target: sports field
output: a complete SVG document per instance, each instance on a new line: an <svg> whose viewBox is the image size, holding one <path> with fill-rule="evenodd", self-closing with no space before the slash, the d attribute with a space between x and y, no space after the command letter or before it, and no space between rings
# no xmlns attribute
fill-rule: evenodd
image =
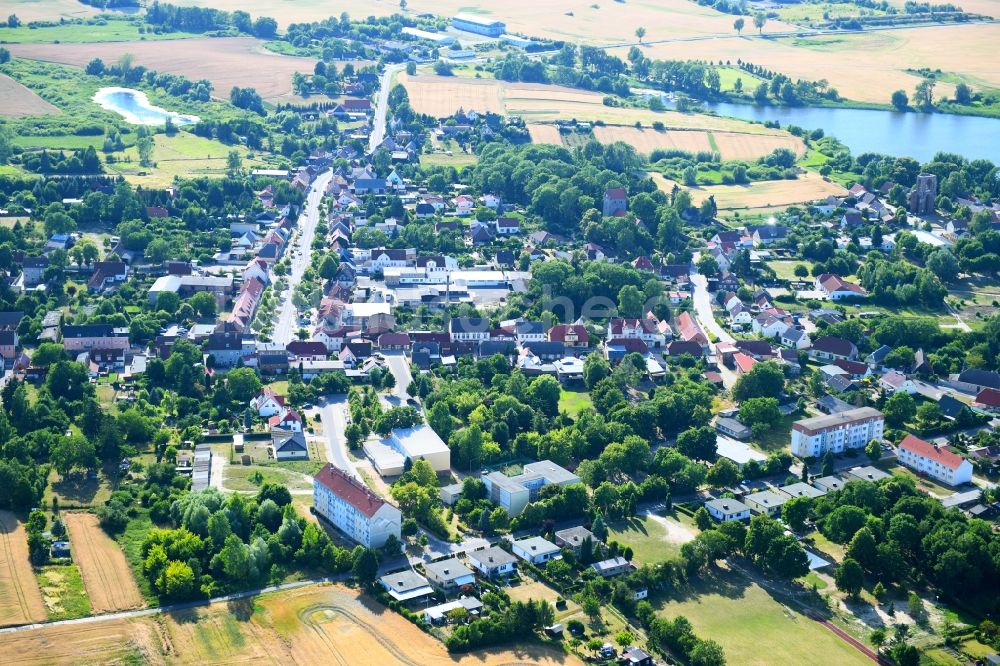
<svg viewBox="0 0 1000 666"><path fill-rule="evenodd" d="M0 626L40 621L46 618L45 606L29 561L26 534L23 526L12 513L0 510Z"/></svg>
<svg viewBox="0 0 1000 666"><path fill-rule="evenodd" d="M794 180L782 180L755 182L745 185L716 185L693 187L686 187L691 193L693 202L697 205L713 195L719 210L731 210L777 208L806 203L824 199L829 196L844 196L847 192L842 186L825 180L815 172L806 172ZM652 177L662 191L671 192L675 183L659 174L653 172Z"/></svg>
<svg viewBox="0 0 1000 666"><path fill-rule="evenodd" d="M743 666L769 666L775 664L836 664L840 666L854 666L871 665L871 661L821 624L783 604L761 587L738 574L721 571L698 580L675 599L654 604L661 616L670 619L683 614L692 624L696 635L711 638L723 646L728 663Z"/></svg>
<svg viewBox="0 0 1000 666"><path fill-rule="evenodd" d="M4 74L0 74L0 100L4 100L0 105L0 116L15 117L31 116L47 114L59 114L60 110L40 97L33 91Z"/></svg>
<svg viewBox="0 0 1000 666"><path fill-rule="evenodd" d="M552 649L533 644L504 650L484 650L462 657L451 657L441 643L397 614L359 596L356 591L337 585L316 585L268 594L249 600L213 604L208 607L170 614L44 628L3 636L6 664L150 663L211 664L252 663L281 664L368 664L418 666L491 666L579 664L579 660Z"/></svg>
<svg viewBox="0 0 1000 666"><path fill-rule="evenodd" d="M231 87L254 87L264 99L271 100L291 93L291 79L295 72L312 73L315 63L313 59L282 55L265 50L259 40L247 37L205 38L183 40L115 42L82 45L74 44L12 44L7 47L15 56L82 67L97 56L108 63L113 63L126 53L134 55L135 63L159 71L183 75L193 80L206 79L212 82L215 97L228 99Z"/></svg>
<svg viewBox="0 0 1000 666"><path fill-rule="evenodd" d="M145 602L135 582L130 568L121 549L101 528L95 515L87 513L64 513L64 519L69 535L74 559L80 569L93 613L127 610L145 607Z"/></svg>

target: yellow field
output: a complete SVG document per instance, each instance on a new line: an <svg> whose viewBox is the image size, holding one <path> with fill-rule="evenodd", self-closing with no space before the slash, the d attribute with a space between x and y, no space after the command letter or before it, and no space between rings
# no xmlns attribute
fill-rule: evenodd
<svg viewBox="0 0 1000 666"><path fill-rule="evenodd" d="M230 38L209 38L88 44L12 44L7 47L15 56L82 67L96 56L108 63L113 63L126 53L135 55L135 64L164 72L183 75L193 80L207 79L213 83L215 97L228 99L231 87L254 87L265 100L275 100L291 94L291 79L294 72L312 73L316 60L280 55L264 50L259 40L247 37Z"/></svg>
<svg viewBox="0 0 1000 666"><path fill-rule="evenodd" d="M13 514L7 511L0 511L0 626L28 623L45 620L46 613L41 594L28 557L28 549L25 530Z"/></svg>
<svg viewBox="0 0 1000 666"><path fill-rule="evenodd" d="M140 608L146 605L132 575L131 570L120 547L102 530L95 515L87 513L65 513L64 519L69 534L74 560L78 564L92 609L95 614Z"/></svg>
<svg viewBox="0 0 1000 666"><path fill-rule="evenodd" d="M0 74L0 98L3 102L0 106L0 116L17 117L60 113L59 109L43 99L34 92L17 81L4 74Z"/></svg>
<svg viewBox="0 0 1000 666"><path fill-rule="evenodd" d="M53 20L79 18L85 18L99 13L101 11L75 0L46 0L42 2L35 0L4 0L0 13L5 17L11 14L16 14L23 24L40 20Z"/></svg>
<svg viewBox="0 0 1000 666"><path fill-rule="evenodd" d="M337 585L318 585L270 594L250 600L214 604L209 607L165 615L50 627L4 636L6 664L92 664L122 661L156 664L229 664L233 663L292 664L368 664L418 666L491 666L579 664L579 660L538 644L504 650L484 650L461 658L448 655L442 644L397 614L358 596L356 591Z"/></svg>
<svg viewBox="0 0 1000 666"><path fill-rule="evenodd" d="M734 210L779 208L816 201L831 196L846 196L846 190L837 184L825 180L815 172L806 172L794 180L782 180L751 183L746 185L717 185L693 187L682 186L691 193L693 204L698 205L710 196L714 196L717 205L720 210ZM676 183L657 173L650 173L654 180L662 191L670 193Z"/></svg>
<svg viewBox="0 0 1000 666"><path fill-rule="evenodd" d="M911 95L920 78L904 71L924 67L964 75L974 87L1000 87L1000 69L995 66L994 52L998 31L995 25L945 25L926 28L892 30L822 36L810 38L777 38L765 40L749 37L655 44L646 48L648 57L676 59L730 60L734 62L739 58L786 74L792 78L824 79L844 97L865 102L887 103L893 90L902 89ZM940 83L935 89L935 96L953 95L954 85ZM627 49L617 49L616 54L623 58Z"/></svg>
<svg viewBox="0 0 1000 666"><path fill-rule="evenodd" d="M776 130L771 130L772 134L754 134L718 131L678 130L657 131L650 128L638 128L626 126L598 126L593 129L596 140L605 143L622 141L631 145L639 152L647 155L657 149L675 149L694 153L713 150L713 139L723 160L754 160L769 154L778 148L787 148L801 155L805 153L805 146L801 140L789 134Z"/></svg>
<svg viewBox="0 0 1000 666"><path fill-rule="evenodd" d="M545 144L562 145L561 137L558 128L552 125L532 124L527 127L532 143L537 144Z"/></svg>

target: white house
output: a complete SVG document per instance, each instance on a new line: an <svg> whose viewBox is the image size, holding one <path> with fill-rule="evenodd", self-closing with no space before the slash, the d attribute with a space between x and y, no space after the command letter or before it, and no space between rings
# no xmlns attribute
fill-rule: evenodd
<svg viewBox="0 0 1000 666"><path fill-rule="evenodd" d="M475 576L473 572L456 558L451 558L442 561L426 563L424 567L427 578L433 586L447 593L454 591L467 585L473 585L475 581Z"/></svg>
<svg viewBox="0 0 1000 666"><path fill-rule="evenodd" d="M513 542L513 553L522 559L536 565L543 565L549 561L555 559L561 559L560 548L553 543L539 536L536 536Z"/></svg>
<svg viewBox="0 0 1000 666"><path fill-rule="evenodd" d="M779 515L782 507L791 497L779 491L769 490L764 490L749 495L744 498L747 506L754 512L772 517Z"/></svg>
<svg viewBox="0 0 1000 666"><path fill-rule="evenodd" d="M493 546L482 550L476 551L467 554L469 563L485 577L491 579L513 575L516 571L516 564L517 558L497 546Z"/></svg>
<svg viewBox="0 0 1000 666"><path fill-rule="evenodd" d="M780 334L780 344L799 350L808 348L811 344L811 340L809 336L804 330L795 328L791 328Z"/></svg>
<svg viewBox="0 0 1000 666"><path fill-rule="evenodd" d="M918 472L922 473L946 484L954 486L972 482L973 467L971 463L944 447L938 447L913 435L909 434L903 439L898 448L897 456L900 463Z"/></svg>
<svg viewBox="0 0 1000 666"><path fill-rule="evenodd" d="M508 477L498 470L480 477L485 485L490 499L503 508L512 516L519 515L530 501L537 499L539 490L546 485L556 484L563 486L581 482L579 477L551 461L546 460L524 465L521 474Z"/></svg>
<svg viewBox="0 0 1000 666"><path fill-rule="evenodd" d="M465 341L469 341L476 342L490 339L490 322L488 319L476 317L462 317L460 318L454 318L449 321L449 334L452 342Z"/></svg>
<svg viewBox="0 0 1000 666"><path fill-rule="evenodd" d="M749 519L751 514L750 508L738 500L725 498L708 500L704 505L709 514L717 520L723 522Z"/></svg>
<svg viewBox="0 0 1000 666"><path fill-rule="evenodd" d="M256 396L250 401L250 406L261 418L268 418L279 414L284 408L284 398L274 392L270 388L265 388Z"/></svg>
<svg viewBox="0 0 1000 666"><path fill-rule="evenodd" d="M863 298L867 296L867 292L860 286L843 280L840 276L832 273L825 273L816 277L815 282L815 286L816 290L823 292L830 300L834 301L851 298Z"/></svg>
<svg viewBox="0 0 1000 666"><path fill-rule="evenodd" d="M355 541L366 547L378 548L382 546L390 535L400 538L402 517L399 509L374 493L362 483L342 470L327 463L314 478L314 505L316 513Z"/></svg>
<svg viewBox="0 0 1000 666"><path fill-rule="evenodd" d="M783 334L792 327L783 320L770 314L762 313L752 320L752 329L754 333L770 338L774 338Z"/></svg>
<svg viewBox="0 0 1000 666"><path fill-rule="evenodd" d="M889 393L904 392L912 395L917 393L917 388L912 380L899 372L892 370L883 375L879 380L879 386Z"/></svg>

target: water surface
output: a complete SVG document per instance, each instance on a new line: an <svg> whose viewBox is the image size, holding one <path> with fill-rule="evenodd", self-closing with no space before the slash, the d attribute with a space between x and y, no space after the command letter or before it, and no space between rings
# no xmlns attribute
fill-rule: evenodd
<svg viewBox="0 0 1000 666"><path fill-rule="evenodd" d="M128 88L114 87L104 87L97 91L92 100L105 109L119 113L128 123L139 125L163 125L168 118L176 125L187 125L199 122L199 116L176 113L151 104L147 96L144 92Z"/></svg>

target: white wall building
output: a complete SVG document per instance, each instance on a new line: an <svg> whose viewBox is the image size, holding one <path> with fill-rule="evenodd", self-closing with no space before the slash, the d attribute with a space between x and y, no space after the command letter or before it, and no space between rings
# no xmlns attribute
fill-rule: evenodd
<svg viewBox="0 0 1000 666"><path fill-rule="evenodd" d="M833 414L803 419L795 422L792 427L791 452L801 458L822 456L828 451L841 454L846 448L862 448L872 439L882 439L884 428L884 418L881 412L873 408L864 407Z"/></svg>
<svg viewBox="0 0 1000 666"><path fill-rule="evenodd" d="M375 494L359 481L333 465L328 464L314 477L314 506L317 513L362 546L380 548L391 534L400 539L402 518L399 509Z"/></svg>
<svg viewBox="0 0 1000 666"><path fill-rule="evenodd" d="M450 470L450 450L447 445L434 430L425 424L419 424L409 428L393 430L388 437L381 442L411 461L425 460L431 464L436 473Z"/></svg>
<svg viewBox="0 0 1000 666"><path fill-rule="evenodd" d="M524 465L522 474L509 477L498 471L483 475L482 480L486 486L490 499L503 508L512 516L519 515L530 501L537 499L538 491L546 485L556 484L563 486L579 482L581 478L550 461L547 460Z"/></svg>
<svg viewBox="0 0 1000 666"><path fill-rule="evenodd" d="M512 549L513 553L522 559L537 565L541 565L553 559L561 559L561 549L553 543L539 536L535 536L518 541L514 541Z"/></svg>
<svg viewBox="0 0 1000 666"><path fill-rule="evenodd" d="M898 448L898 459L900 463L918 472L922 473L946 484L954 486L972 482L973 465L967 460L943 447L937 447L911 434L903 439Z"/></svg>
<svg viewBox="0 0 1000 666"><path fill-rule="evenodd" d="M750 508L738 500L726 498L708 500L704 505L709 514L717 520L724 522L738 520L746 520L750 518L751 514Z"/></svg>

